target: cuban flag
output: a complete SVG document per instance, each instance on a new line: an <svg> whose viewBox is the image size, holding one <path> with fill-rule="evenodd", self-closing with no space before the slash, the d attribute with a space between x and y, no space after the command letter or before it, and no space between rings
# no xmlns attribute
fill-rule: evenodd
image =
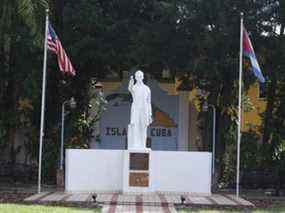
<svg viewBox="0 0 285 213"><path fill-rule="evenodd" d="M262 73L256 57L252 44L250 40L247 32L245 28L243 26L243 54L250 59L251 64L252 68L252 70L254 73L254 74L262 84L263 83L265 82L265 79Z"/></svg>

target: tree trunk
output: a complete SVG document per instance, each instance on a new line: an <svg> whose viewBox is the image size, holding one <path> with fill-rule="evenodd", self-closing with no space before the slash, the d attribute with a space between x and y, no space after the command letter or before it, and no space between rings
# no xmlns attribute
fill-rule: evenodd
<svg viewBox="0 0 285 213"><path fill-rule="evenodd" d="M269 144L270 140L270 136L272 131L272 128L270 128L273 124L273 114L274 106L276 99L276 89L278 81L277 80L276 71L275 73L274 71L270 73L271 77L272 77L271 82L268 88L267 100L267 104L265 113L264 122L264 128L262 144L263 146L263 156L266 156L266 145ZM280 27L280 31L279 40L281 41L283 38L284 25L282 23ZM271 65L269 69L270 70L272 71L274 66L273 66L271 62ZM277 66L276 69L278 69L280 72L279 66ZM273 56L268 56L271 57Z"/></svg>
<svg viewBox="0 0 285 213"><path fill-rule="evenodd" d="M216 116L217 123L216 124L216 128L217 132L216 136L216 158L218 163L216 165L217 180L219 181L223 176L223 172L224 170L223 165L222 161L223 162L225 151L225 142L223 138L223 131L218 132L220 131L218 130L224 130L225 128L225 122L224 117L225 116L221 115L221 111L217 109Z"/></svg>
<svg viewBox="0 0 285 213"><path fill-rule="evenodd" d="M16 156L15 145L17 126L17 106L19 90L17 82L15 78L15 74L12 69L11 64L14 64L15 57L13 55L13 48L11 44L9 55L9 76L11 77L8 82L7 93L6 100L7 106L6 110L10 116L9 116L8 135L8 141L10 148L10 162L11 162L13 166L16 162Z"/></svg>
<svg viewBox="0 0 285 213"><path fill-rule="evenodd" d="M266 161L266 155L267 157L266 148L267 146L270 142L270 137L272 132L272 128L273 112L276 99L276 87L277 81L275 72L271 72L272 80L268 88L267 101L266 109L264 119L264 129L262 143L263 149L263 153L264 161Z"/></svg>
<svg viewBox="0 0 285 213"><path fill-rule="evenodd" d="M1 48L3 51L3 68L4 76L9 76L9 78L4 78L2 88L3 86L3 92L1 95L2 100L1 111L3 114L1 115L2 119L5 119L6 126L7 130L7 137L9 148L9 152L10 162L14 165L16 161L15 142L16 127L16 123L15 115L17 108L17 92L15 78L11 65L14 64L15 57L13 57L12 52L13 37L12 34L13 23L15 16L13 11L14 9L14 1L6 1L3 10L4 14L1 18L1 27L4 31L0 38L1 40Z"/></svg>

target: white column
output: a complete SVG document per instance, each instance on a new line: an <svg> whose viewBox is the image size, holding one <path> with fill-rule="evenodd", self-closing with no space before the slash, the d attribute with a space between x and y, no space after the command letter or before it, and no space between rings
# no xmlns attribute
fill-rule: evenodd
<svg viewBox="0 0 285 213"><path fill-rule="evenodd" d="M178 151L188 151L189 125L189 92L187 91L179 91L179 102L178 121L178 148L177 146Z"/></svg>

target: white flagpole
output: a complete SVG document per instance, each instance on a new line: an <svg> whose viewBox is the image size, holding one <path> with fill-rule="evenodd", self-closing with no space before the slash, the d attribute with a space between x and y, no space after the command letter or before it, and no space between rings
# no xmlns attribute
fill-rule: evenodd
<svg viewBox="0 0 285 213"><path fill-rule="evenodd" d="M42 160L42 147L44 132L44 123L45 105L45 99L46 81L46 73L47 55L47 34L48 30L49 14L48 16L49 11L50 10L46 9L46 20L45 31L44 50L43 71L42 91L42 95L41 112L40 132L39 153L39 157L38 176L38 193L42 192L41 191L41 178Z"/></svg>
<svg viewBox="0 0 285 213"><path fill-rule="evenodd" d="M239 91L238 110L238 129L237 148L237 162L236 181L236 196L239 197L239 189L240 171L240 152L241 134L241 117L242 109L241 105L242 97L242 68L243 50L243 13L241 13L240 28L240 47L239 66Z"/></svg>

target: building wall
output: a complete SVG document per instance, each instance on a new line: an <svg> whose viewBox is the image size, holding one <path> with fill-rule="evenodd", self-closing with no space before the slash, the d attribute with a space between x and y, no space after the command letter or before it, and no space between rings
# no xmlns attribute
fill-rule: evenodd
<svg viewBox="0 0 285 213"><path fill-rule="evenodd" d="M259 126L260 128L262 124L262 120L261 113L263 113L265 111L266 107L266 102L264 98L260 98L259 95L259 84L258 82L250 86L249 90L245 92L249 97L251 102L252 102L254 109L249 112L244 112L242 118L242 131L246 132L250 130L250 129L255 130L258 132L259 132Z"/></svg>
<svg viewBox="0 0 285 213"><path fill-rule="evenodd" d="M194 91L189 92L189 126L188 149L192 151L199 151L199 147L202 147L202 143L197 121L198 117L198 106L196 96L196 90L192 90ZM177 88L180 82L176 80L175 84L174 82L158 82L158 85L161 90L165 91L168 95L173 96L178 96L178 93ZM118 90L122 85L122 82L114 82L102 81L104 93L109 94L113 92ZM95 147L95 144L94 146L91 147Z"/></svg>
<svg viewBox="0 0 285 213"><path fill-rule="evenodd" d="M249 96L254 108L251 112L244 112L242 118L242 131L246 132L252 129L259 131L259 127L261 127L262 123L262 119L261 114L265 111L266 107L266 103L265 99L259 97L259 83L254 83L249 89L246 93ZM189 109L189 150L194 151L199 151L202 146L201 136L199 130L198 125L199 103L197 96L197 92L194 88L189 94L189 100L190 104ZM23 145L25 138L24 134L24 130L18 130L16 137L16 146L22 146L21 150L17 156L17 162L25 162L25 149ZM177 80L175 83L171 82L159 82L158 84L161 89L165 91L170 95L179 95L176 89L179 83ZM104 86L104 91L108 92L114 91L121 86L122 82L118 81L105 81L101 82ZM5 149L0 152L0 160L5 161L9 159L9 150Z"/></svg>
<svg viewBox="0 0 285 213"><path fill-rule="evenodd" d="M27 139L25 135L25 130L23 129L18 129L16 133L15 140L15 145L14 143L15 149L19 149L19 151L16 156L16 162L19 163L32 163L28 157L26 160L26 154L25 156L26 151L24 145L24 140L28 140ZM0 161L10 161L10 146L7 146L5 149L1 150L0 151Z"/></svg>
<svg viewBox="0 0 285 213"><path fill-rule="evenodd" d="M200 151L202 148L202 144L200 132L198 126L198 116L199 112L197 111L196 107L193 102L190 102L190 106L189 108L190 114L189 112L190 117L189 134L189 150L194 151Z"/></svg>
<svg viewBox="0 0 285 213"><path fill-rule="evenodd" d="M129 119L131 103L130 93L128 91L128 78L124 78L122 82L118 83L110 84L110 82L101 82L103 85L103 91L108 100L107 110L102 113L100 124L100 135L101 143L94 144L95 140L91 144L91 148L106 149L125 149L127 141L127 127L129 123ZM157 150L176 150L178 145L177 135L178 115L178 95L173 95L175 86L170 84L165 84L161 87L155 79L148 79L147 85L150 87L151 91L154 121L148 129L148 136L152 149Z"/></svg>
<svg viewBox="0 0 285 213"><path fill-rule="evenodd" d="M261 114L266 108L266 101L259 97L259 85L260 84L256 83L250 86L249 90L244 92L249 96L251 102L254 107L250 112L244 112L242 116L242 131L245 132L252 130L259 132L259 128L262 124ZM198 123L198 116L199 112L200 104L197 93L199 92L194 88L189 94L189 129L188 144L189 150L194 151L199 151L203 147L201 134L199 130ZM169 95L178 95L177 87L181 83L177 80L174 82L158 82L159 87ZM104 87L104 92L109 93L115 91L121 87L122 82L104 82L104 81L100 83L102 83Z"/></svg>

